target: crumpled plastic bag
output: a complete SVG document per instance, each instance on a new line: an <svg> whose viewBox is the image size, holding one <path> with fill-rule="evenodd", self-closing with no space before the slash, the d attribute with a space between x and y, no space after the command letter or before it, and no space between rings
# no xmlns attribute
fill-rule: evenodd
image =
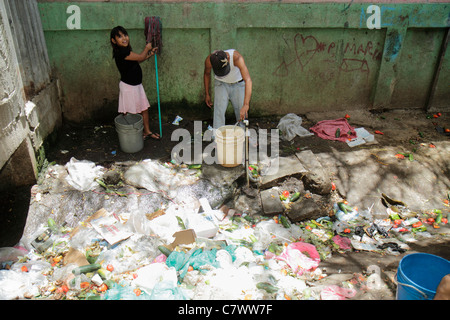
<svg viewBox="0 0 450 320"><path fill-rule="evenodd" d="M238 247L237 247L234 253L235 253L235 259L233 263L235 267L240 267L242 263L249 262L247 263L252 263L256 261L256 259L252 251L246 247L240 246Z"/></svg>
<svg viewBox="0 0 450 320"><path fill-rule="evenodd" d="M175 285L170 281L161 281L156 284L152 291L152 293L150 297L150 300L188 300L188 296L184 293L182 288L178 287L175 283Z"/></svg>
<svg viewBox="0 0 450 320"><path fill-rule="evenodd" d="M322 290L320 295L322 300L345 300L345 299L354 297L356 294L356 290L351 288L346 288L340 287L336 285L331 285L326 287Z"/></svg>
<svg viewBox="0 0 450 320"><path fill-rule="evenodd" d="M152 291L158 283L163 281L170 282L173 286L177 286L177 277L175 269L174 267L169 268L165 263L154 263L138 269L136 273L138 277L132 281L134 285L141 288L147 292L147 293L152 294Z"/></svg>
<svg viewBox="0 0 450 320"><path fill-rule="evenodd" d="M243 265L238 268L218 268L211 271L202 276L201 281L194 278L195 282L191 281L191 283L195 283L194 292L195 299L204 300L233 300L244 299L246 295L251 294L251 298L255 300L260 300L264 298L262 291L256 288L255 273L248 267ZM193 276L194 272L189 272L185 278L189 278ZM252 269L260 267L264 269L264 267L255 265Z"/></svg>
<svg viewBox="0 0 450 320"><path fill-rule="evenodd" d="M102 178L103 174L103 167L97 166L93 162L86 160L82 160L80 161L72 157L65 167L68 172L66 179L67 183L77 190L82 191L88 191L94 189L98 184L94 179Z"/></svg>
<svg viewBox="0 0 450 320"><path fill-rule="evenodd" d="M244 229L244 231L247 230L248 232L253 231L254 235L257 240L254 244L253 247L254 250L264 250L272 243L283 243L293 238L296 239L303 237L303 231L298 225L292 224L290 228L285 228L280 224L276 223L273 219L263 221L259 222L254 229Z"/></svg>
<svg viewBox="0 0 450 320"><path fill-rule="evenodd" d="M305 281L305 280L294 277L287 275L282 275L278 281L276 286L280 288L278 294L279 294L283 293L280 298L284 298L284 294L291 296L297 293L304 292L302 291L308 287Z"/></svg>
<svg viewBox="0 0 450 320"><path fill-rule="evenodd" d="M338 245L340 249L347 250L351 250L352 248L350 239L343 237L339 235L337 235L332 238L332 240L333 242Z"/></svg>
<svg viewBox="0 0 450 320"><path fill-rule="evenodd" d="M48 272L53 269L52 268L49 262L38 260L29 260L26 262L20 263L18 262L13 264L10 270L13 271L21 272L23 266L24 266L28 269L28 273L35 273L39 274Z"/></svg>
<svg viewBox="0 0 450 320"><path fill-rule="evenodd" d="M173 213L171 211L167 210L165 214L156 218L152 220L148 220L142 213L139 218L135 215L133 222L135 226L140 229L139 232L143 234L153 234L158 236L162 240L168 243L170 243L174 240L173 235L176 232L182 230L178 223L177 216ZM140 220L141 222L140 227L136 222ZM180 212L179 217L183 219Z"/></svg>
<svg viewBox="0 0 450 320"><path fill-rule="evenodd" d="M17 261L20 256L25 256L28 252L27 250L23 248L9 247L3 247L1 248L0 249L0 263L7 262L13 262Z"/></svg>
<svg viewBox="0 0 450 320"><path fill-rule="evenodd" d="M130 238L107 250L103 250L97 258L98 261L103 261L103 264L110 264L114 265L114 270L111 272L118 274L127 272L138 268L151 262L160 253L157 247L159 244L159 240L154 237L137 234L133 234Z"/></svg>
<svg viewBox="0 0 450 320"><path fill-rule="evenodd" d="M150 296L143 290L139 295L134 291L136 288L127 284L125 281L121 281L120 283L112 282L112 284L105 293L101 300L149 300Z"/></svg>
<svg viewBox="0 0 450 320"><path fill-rule="evenodd" d="M276 259L281 260L287 263L293 270L293 271L299 275L302 275L304 271L309 271L317 268L320 262L320 256L314 245L307 243L300 242L296 242L288 245L284 250L282 254L276 257ZM303 252L307 253L306 256Z"/></svg>
<svg viewBox="0 0 450 320"><path fill-rule="evenodd" d="M161 192L166 193L170 198L175 198L178 192L179 187L192 184L198 181L198 177L187 172L174 170L163 165L156 161L147 159L130 167L124 174L125 181L129 184L139 188L144 188L153 192Z"/></svg>
<svg viewBox="0 0 450 320"><path fill-rule="evenodd" d="M25 293L34 296L39 295L39 287L47 285L49 280L41 273L43 269L47 269L50 264L46 265L45 263L33 262L34 263L20 264L15 264L11 270L0 270L0 300L10 300L18 298L24 298ZM25 264L28 268L29 272L23 272L19 270Z"/></svg>
<svg viewBox="0 0 450 320"><path fill-rule="evenodd" d="M303 137L314 135L310 131L302 127L302 118L293 113L289 113L280 119L279 123L277 127L281 132L281 137L283 140L290 141L295 138L296 135Z"/></svg>
<svg viewBox="0 0 450 320"><path fill-rule="evenodd" d="M217 268L220 267L220 263L216 259L217 249L207 250L197 249L192 252L191 251L187 253L182 252L174 251L167 257L166 263L168 267L174 267L180 274L180 278L183 279L187 272L190 265L196 270L201 270L204 266L209 266L213 268Z"/></svg>

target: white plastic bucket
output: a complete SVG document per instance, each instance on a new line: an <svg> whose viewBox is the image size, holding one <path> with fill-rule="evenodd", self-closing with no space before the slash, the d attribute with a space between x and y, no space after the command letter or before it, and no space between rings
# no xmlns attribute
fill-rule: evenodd
<svg viewBox="0 0 450 320"><path fill-rule="evenodd" d="M245 132L241 127L233 125L229 125L220 127L216 130L215 139L217 146L217 160L219 164L225 167L235 167L243 163L244 144L245 138Z"/></svg>
<svg viewBox="0 0 450 320"><path fill-rule="evenodd" d="M143 117L139 114L119 114L115 119L115 124L116 130L118 134L120 146L121 150L126 153L133 153L138 152L143 149L144 145L143 134Z"/></svg>

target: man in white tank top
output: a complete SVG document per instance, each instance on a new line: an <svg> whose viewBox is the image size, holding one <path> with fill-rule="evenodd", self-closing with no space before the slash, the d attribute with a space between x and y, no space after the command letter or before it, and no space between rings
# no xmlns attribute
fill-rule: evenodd
<svg viewBox="0 0 450 320"><path fill-rule="evenodd" d="M243 120L248 117L249 104L252 91L252 83L249 72L242 56L239 52L233 49L223 51L219 50L215 51L208 56L205 61L204 77L205 93L205 102L209 108L214 107L213 128L216 129L225 125L225 114L229 101L232 103L237 121ZM214 73L215 77L214 106L211 99L210 90L211 78L211 69Z"/></svg>

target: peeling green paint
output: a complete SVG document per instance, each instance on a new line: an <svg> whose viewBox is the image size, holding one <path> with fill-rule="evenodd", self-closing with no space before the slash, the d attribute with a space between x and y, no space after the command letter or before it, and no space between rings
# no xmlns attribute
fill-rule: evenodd
<svg viewBox="0 0 450 320"><path fill-rule="evenodd" d="M402 36L398 31L394 29L389 32L386 40L385 47L385 51L384 55L386 60L394 62L398 55L403 41Z"/></svg>

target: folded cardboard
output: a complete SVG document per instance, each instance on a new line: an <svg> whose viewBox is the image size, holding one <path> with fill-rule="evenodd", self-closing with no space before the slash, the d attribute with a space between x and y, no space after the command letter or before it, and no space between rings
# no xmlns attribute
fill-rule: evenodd
<svg viewBox="0 0 450 320"><path fill-rule="evenodd" d="M196 240L196 234L194 230L192 229L185 229L187 230L182 230L174 233L173 236L176 239L171 243L164 246L168 248L168 249L173 250L179 245L187 244L191 244L195 242Z"/></svg>
<svg viewBox="0 0 450 320"><path fill-rule="evenodd" d="M71 247L65 256L63 262L64 265L73 264L80 266L88 265L89 263L86 258L85 254L79 250L72 248Z"/></svg>
<svg viewBox="0 0 450 320"><path fill-rule="evenodd" d="M154 212L149 214L145 214L147 219L151 221L152 220L165 214L165 211L160 209L159 209L155 211Z"/></svg>

